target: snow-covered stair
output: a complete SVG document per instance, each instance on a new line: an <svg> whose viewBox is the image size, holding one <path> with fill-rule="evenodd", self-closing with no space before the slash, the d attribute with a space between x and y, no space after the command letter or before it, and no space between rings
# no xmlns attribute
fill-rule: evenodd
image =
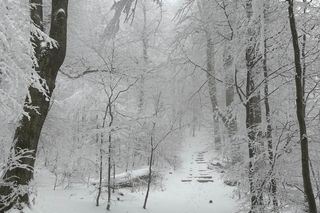
<svg viewBox="0 0 320 213"><path fill-rule="evenodd" d="M181 182L189 183L190 182L206 183L210 183L214 182L212 174L212 172L208 167L208 160L210 156L208 156L208 151L204 150L195 150L192 154L192 159L190 163L189 174L188 176L182 179L181 178ZM203 144L199 144L199 147L202 147L202 149L206 149L208 144L204 144L204 142L198 142ZM194 144L190 145L193 146Z"/></svg>

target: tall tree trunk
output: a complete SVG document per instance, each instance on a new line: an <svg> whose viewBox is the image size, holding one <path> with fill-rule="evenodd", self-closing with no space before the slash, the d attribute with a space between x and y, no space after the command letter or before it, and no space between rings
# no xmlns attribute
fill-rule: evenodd
<svg viewBox="0 0 320 213"><path fill-rule="evenodd" d="M270 106L269 101L269 88L268 69L268 65L267 44L267 36L269 20L268 14L269 10L270 4L269 0L265 0L263 6L264 6L263 11L264 33L264 41L263 46L264 44L263 61L264 85L264 97L265 113L267 125L266 134L267 145L268 151L268 157L270 166L272 166L274 162L273 144L272 135L271 114ZM270 188L272 197L273 211L275 212L279 212L278 206L277 193L277 185L275 177L271 177L270 184ZM273 172L272 175L274 175Z"/></svg>
<svg viewBox="0 0 320 213"><path fill-rule="evenodd" d="M98 192L96 200L96 206L99 206L99 202L102 190L103 172L103 158L104 148L103 150L104 137L103 133L100 133L100 137L99 152L99 181ZM103 118L102 123L102 129L104 129L106 125L107 117L109 112L110 102L110 98L108 98L108 102L105 109ZM97 143L99 139L97 135ZM97 124L98 122L98 115L97 117ZM97 130L98 128L98 123L97 125Z"/></svg>
<svg viewBox="0 0 320 213"><path fill-rule="evenodd" d="M111 174L112 162L111 164L112 156L112 138L111 129L113 122L114 118L112 110L112 103L110 97L109 100L109 113L110 119L109 126L108 149L108 175L107 179L108 183L108 195L107 210L110 210L111 204Z"/></svg>
<svg viewBox="0 0 320 213"><path fill-rule="evenodd" d="M217 95L216 97L217 91L216 86L214 64L214 46L213 41L211 37L211 33L208 30L210 29L206 29L205 33L206 35L206 42L207 48L206 46L207 64L207 74L208 84L209 94L213 111L214 131L214 139L215 147L218 151L221 147L221 140L219 126L218 110Z"/></svg>
<svg viewBox="0 0 320 213"><path fill-rule="evenodd" d="M307 38L306 37L306 25L305 21L302 27L303 27L303 32L301 46L301 53L302 71L302 86L303 94L305 94L305 84L306 66L306 50L305 52ZM306 0L303 0L304 5L303 10L303 14L305 15L307 11L307 5ZM305 211L308 212L308 205L307 198L305 195ZM304 110L303 114L305 115L305 107ZM312 171L312 168L310 164L311 169ZM305 16L302 18L306 18ZM306 99L305 101L307 101ZM311 165L311 162L310 163Z"/></svg>
<svg viewBox="0 0 320 213"><path fill-rule="evenodd" d="M264 97L265 113L267 125L266 134L265 136L267 141L268 153L268 157L270 166L272 166L274 162L273 144L272 135L271 114L270 110L269 97L269 82L268 78L267 49L267 38L266 40L268 21L267 14L269 6L269 4L268 0L266 0L264 10L264 27L265 25L264 32L264 44L263 60L264 82ZM278 207L277 192L277 188L276 179L272 176L270 182L271 187L271 191L273 207L273 211L275 212L279 212ZM272 175L274 175L273 172Z"/></svg>
<svg viewBox="0 0 320 213"><path fill-rule="evenodd" d="M210 100L213 112L214 138L215 147L218 151L221 147L221 138L219 126L219 117L220 115L218 110L217 95L216 81L215 78L216 77L214 60L214 42L212 37L210 22L211 22L210 17L211 19L210 10L210 2L208 1L202 0L198 2L198 8L200 13L201 21L202 21L205 35L206 43L206 65L207 81L209 93Z"/></svg>
<svg viewBox="0 0 320 213"><path fill-rule="evenodd" d="M261 116L260 95L259 91L256 87L255 82L259 73L259 57L257 49L258 47L257 40L257 36L258 30L254 28L258 27L254 23L255 20L252 20L253 16L252 0L246 0L246 11L248 22L248 27L247 32L248 42L246 50L247 83L246 90L247 103L246 104L246 126L248 134L249 167L249 180L251 199L251 213L260 212L261 208L263 205L263 199L262 190L260 186L260 181L257 174L259 166L259 162L257 160L261 154L261 150L263 146L262 141L261 123L262 121Z"/></svg>
<svg viewBox="0 0 320 213"><path fill-rule="evenodd" d="M290 26L292 36L292 40L294 52L294 59L296 74L295 73L296 95L296 111L299 125L300 135L301 156L302 172L304 191L307 200L310 213L316 213L317 209L314 195L311 181L310 177L309 158L308 141L306 125L305 118L305 102L303 84L304 78L301 64L299 42L298 37L298 33L296 28L296 24L294 15L293 0L288 0L288 10Z"/></svg>
<svg viewBox="0 0 320 213"><path fill-rule="evenodd" d="M36 158L37 150L40 134L48 112L50 99L54 90L57 73L64 60L66 52L67 30L67 18L68 0L52 0L52 8L50 37L58 42L58 46L51 49L41 49L41 42L36 34L31 36L34 43L34 50L36 55L36 59L38 63L35 67L41 77L46 81L47 89L47 96L45 95L37 89L30 86L28 90L30 95L26 97L24 110L28 115L23 115L21 119L18 127L15 132L13 143L11 150L11 155L8 161L9 165L14 163L15 156L16 156L27 150L31 152L31 156L25 156L20 159L21 166L17 168L8 168L3 177L8 186L0 186L0 194L1 198L0 203L0 211L1 213L13 207L14 205L22 203L29 204L29 198L27 190L24 192L6 203L3 202L3 198L12 193L15 189L23 187L27 188L29 183L33 178L33 170ZM39 31L43 29L42 24L43 15L42 4L42 0L30 0L31 8L31 20L39 27ZM37 107L37 111L27 106L31 105Z"/></svg>
<svg viewBox="0 0 320 213"><path fill-rule="evenodd" d="M115 192L116 184L116 167L115 160L113 160L113 187L112 192L114 193Z"/></svg>
<svg viewBox="0 0 320 213"><path fill-rule="evenodd" d="M264 96L265 111L267 126L266 133L266 137L268 150L268 154L269 164L272 166L274 162L273 144L272 135L271 115L269 101L268 94L269 96L268 82L267 78L268 78L267 60L266 57L266 50L264 50L265 59L264 60L264 75L265 79L264 92L265 98ZM272 176L270 182L271 185L272 201L274 208L274 212L278 212L277 188L277 186L276 179ZM265 42L265 49L266 47L266 40ZM273 172L272 175L274 175Z"/></svg>
<svg viewBox="0 0 320 213"><path fill-rule="evenodd" d="M99 142L99 178L98 192L96 200L96 206L99 206L99 201L101 194L102 189L103 173L103 137L101 132L100 136L100 140L99 139L99 134L96 134L96 141L97 145ZM98 129L99 128L98 121L99 116L97 114L96 118L97 124L96 128Z"/></svg>
<svg viewBox="0 0 320 213"><path fill-rule="evenodd" d="M100 137L99 152L99 181L98 192L96 200L96 206L99 206L99 201L101 194L102 189L103 173L103 138L102 133ZM98 135L97 134L96 139L98 143L99 139Z"/></svg>
<svg viewBox="0 0 320 213"><path fill-rule="evenodd" d="M147 15L146 2L143 2L142 8L143 10L143 25L142 38L143 64L141 78L139 84L140 82L139 100L138 109L139 113L142 113L144 111L145 97L144 91L145 83L145 75L147 70L148 60L148 41L147 22Z"/></svg>
<svg viewBox="0 0 320 213"><path fill-rule="evenodd" d="M234 101L235 90L234 85L234 75L232 71L232 67L234 60L234 59L231 52L231 47L227 44L231 41L227 41L224 47L223 60L225 75L225 87L227 115L223 120L225 126L226 126L228 137L230 141L231 145L231 162L234 163L239 162L241 157L241 153L239 151L240 147L236 140L235 141L234 137L238 130L236 117L233 116L232 107L232 105Z"/></svg>
<svg viewBox="0 0 320 213"><path fill-rule="evenodd" d="M107 179L108 185L107 183L108 187L107 185L108 191L108 198L107 205L106 209L109 210L110 210L111 204L111 166L112 168L111 159L111 153L112 147L111 149L112 144L111 141L112 143L112 138L111 133L109 133L109 137L108 154L108 174Z"/></svg>

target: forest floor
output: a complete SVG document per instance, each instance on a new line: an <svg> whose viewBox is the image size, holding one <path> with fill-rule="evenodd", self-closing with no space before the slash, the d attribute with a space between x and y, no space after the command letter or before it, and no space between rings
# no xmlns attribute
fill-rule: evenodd
<svg viewBox="0 0 320 213"><path fill-rule="evenodd" d="M117 192L113 194L113 199L111 207L111 212L118 213L207 213L234 213L239 211L239 207L237 201L232 198L234 188L229 186L225 185L221 179L221 174L216 171L207 168L207 162L217 156L210 147L210 138L204 133L194 137L186 138L179 153L181 164L176 171L167 171L161 187L153 188L150 194L146 210L142 209L145 194L145 190L141 190L136 192L131 192L127 190L122 190L125 196L120 196ZM52 190L53 182L53 177L48 177L49 174L42 175L37 176L38 191L35 205L31 212L36 213L106 213L106 194L102 195L101 206L95 207L95 198L96 192L90 187L74 185L71 189L64 190L59 188L54 191ZM120 201L116 200L118 196Z"/></svg>

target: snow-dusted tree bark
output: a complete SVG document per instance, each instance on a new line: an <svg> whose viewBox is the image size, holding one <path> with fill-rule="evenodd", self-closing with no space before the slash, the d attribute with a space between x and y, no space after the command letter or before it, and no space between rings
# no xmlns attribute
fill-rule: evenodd
<svg viewBox="0 0 320 213"><path fill-rule="evenodd" d="M214 141L216 148L216 149L220 149L221 145L221 140L219 126L219 121L217 97L217 93L215 77L216 76L214 68L214 46L213 41L211 37L211 33L206 30L205 35L206 33L206 43L207 47L206 51L207 59L207 75L208 83L209 93L211 104L213 111L214 131Z"/></svg>
<svg viewBox="0 0 320 213"><path fill-rule="evenodd" d="M234 76L234 70L233 68L234 58L230 51L233 49L228 44L231 41L226 41L226 43L223 58L225 77L225 94L226 106L227 110L226 114L222 119L226 128L227 132L227 133L231 147L231 153L230 157L232 163L236 163L240 161L241 159L240 147L239 143L234 137L237 133L238 130L237 119L233 112L234 108L234 100L235 92L234 83L235 85Z"/></svg>
<svg viewBox="0 0 320 213"><path fill-rule="evenodd" d="M249 179L251 202L251 213L260 212L259 208L263 205L263 199L262 190L258 179L257 174L259 167L257 160L261 154L262 142L261 121L262 123L260 100L260 95L259 91L256 87L256 83L258 75L260 70L259 63L260 58L258 48L258 32L255 20L253 20L253 9L252 0L246 0L246 13L248 21L247 37L248 41L246 51L246 65L247 69L246 84L246 95L247 99L246 106L246 126L248 134L249 167Z"/></svg>
<svg viewBox="0 0 320 213"><path fill-rule="evenodd" d="M214 59L215 61L214 53L215 49L214 48L214 43L211 31L210 24L210 15L211 13L209 12L210 8L210 4L209 3L205 1L201 1L198 5L199 10L202 23L204 28L204 32L206 41L206 65L207 81L210 99L213 112L214 130L214 142L217 150L221 148L221 139L219 127L219 111L218 107L216 79L215 64Z"/></svg>
<svg viewBox="0 0 320 213"><path fill-rule="evenodd" d="M290 26L292 38L292 42L294 51L294 60L296 75L295 73L296 96L296 110L299 126L300 135L301 157L302 173L304 190L305 196L307 200L310 213L316 213L317 209L314 195L311 181L310 177L309 158L308 138L305 117L305 101L303 84L304 80L303 72L301 62L300 54L299 39L295 19L294 9L294 5L293 0L288 0L288 10Z"/></svg>
<svg viewBox="0 0 320 213"><path fill-rule="evenodd" d="M141 40L142 40L143 64L140 82L139 81L140 86L139 97L139 102L138 109L139 113L142 113L144 111L145 97L144 91L145 81L145 77L148 61L148 43L149 43L147 27L148 24L146 2L144 2L142 3L143 21L142 37Z"/></svg>
<svg viewBox="0 0 320 213"><path fill-rule="evenodd" d="M263 45L264 45L263 50L263 62L264 84L264 95L265 115L267 124L266 131L265 135L268 149L268 157L270 166L273 167L274 161L273 143L272 134L271 113L271 111L269 101L269 87L268 72L269 74L268 65L267 40L268 24L269 18L268 16L270 4L269 0L264 0L263 17L262 21L264 25L263 32L264 36ZM279 212L278 208L277 191L277 183L275 178L271 177L270 184L270 190L272 198L273 207L273 211L275 212ZM272 176L274 175L273 170L271 173Z"/></svg>
<svg viewBox="0 0 320 213"><path fill-rule="evenodd" d="M7 185L0 187L0 193L1 199L0 208L0 212L7 210L16 205L25 204L29 204L28 185L33 177L33 170L36 157L37 148L42 127L46 118L48 112L50 100L55 86L55 82L58 71L64 60L66 52L67 26L67 18L68 0L52 0L52 7L50 37L58 43L51 48L51 42L39 40L39 35L33 34L34 49L37 63L34 68L38 71L40 77L44 79L47 87L47 94L45 95L41 92L33 87L29 87L29 96L26 97L24 111L29 115L23 115L21 119L18 127L15 132L10 158L8 161L8 168L5 172L3 178ZM42 21L43 17L42 6L42 0L30 0L31 8L31 20L38 26L38 30L42 31ZM14 164L16 156L28 150L30 155L21 157L18 167L10 168L10 165ZM12 193L20 193L7 201L8 196L12 196Z"/></svg>
<svg viewBox="0 0 320 213"><path fill-rule="evenodd" d="M96 199L96 206L99 206L101 193L102 191L103 172L103 139L102 133L99 139L99 134L97 134L96 137L96 143L99 144L99 160L98 158L99 164L99 178L98 189L98 193ZM98 123L98 117L100 116L97 116L97 123ZM97 130L99 126L98 124L97 124ZM102 128L104 128L103 125Z"/></svg>
<svg viewBox="0 0 320 213"><path fill-rule="evenodd" d="M112 136L111 132L112 132L111 128L114 120L114 117L112 108L112 106L113 108L111 99L112 97L111 95L109 98L109 103L108 112L110 119L108 126L110 128L108 136L108 174L107 178L108 186L108 201L106 209L109 210L110 210L111 204L111 175L112 161L111 163L112 155Z"/></svg>
<svg viewBox="0 0 320 213"><path fill-rule="evenodd" d="M114 94L112 89L110 97L107 93L108 99L103 118L102 129L106 128L106 126L108 126L109 130L108 136L108 140L107 169L108 173L107 174L107 187L108 195L107 210L110 210L111 204L111 175L112 161L111 163L112 155L112 139L111 130L114 119L114 115L113 113L112 106L115 100L112 99ZM96 206L99 206L99 200L101 195L102 189L103 173L103 156L105 152L103 149L104 140L104 136L101 132L100 140L99 153L99 181L98 192L96 200ZM108 124L107 124L107 120L108 116L110 120Z"/></svg>
<svg viewBox="0 0 320 213"><path fill-rule="evenodd" d="M232 105L234 101L235 92L234 83L234 73L232 67L234 62L234 58L231 52L232 49L230 45L228 45L229 41L225 42L227 43L224 48L224 52L223 59L225 75L226 99L225 97L226 102L226 106L228 111L227 122L226 126L227 128L229 137L233 137L237 131L237 123L236 118L232 116Z"/></svg>

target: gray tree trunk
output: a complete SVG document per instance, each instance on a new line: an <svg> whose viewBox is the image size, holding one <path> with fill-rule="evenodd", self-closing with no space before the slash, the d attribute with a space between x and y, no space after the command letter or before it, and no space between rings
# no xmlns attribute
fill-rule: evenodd
<svg viewBox="0 0 320 213"><path fill-rule="evenodd" d="M227 114L225 118L223 118L223 121L225 126L227 130L228 137L230 141L231 145L231 162L234 163L239 162L241 159L240 147L236 140L235 141L234 137L238 130L237 124L237 120L232 111L233 110L232 105L234 101L235 91L234 83L235 85L234 77L234 73L232 67L233 67L234 59L231 52L231 47L228 45L229 41L227 41L224 47L223 60L225 75L226 102Z"/></svg>
<svg viewBox="0 0 320 213"><path fill-rule="evenodd" d="M292 36L292 40L294 52L294 59L296 74L295 73L296 95L296 111L299 125L300 135L301 158L302 168L302 173L304 189L305 196L308 203L309 213L316 213L317 209L314 195L311 181L310 177L309 158L309 153L307 132L305 118L305 109L304 86L304 80L303 72L301 64L299 41L297 29L295 20L293 4L293 0L288 0L288 10L290 26Z"/></svg>
<svg viewBox="0 0 320 213"><path fill-rule="evenodd" d="M112 108L112 103L110 97L109 99L109 113L110 121L108 127L109 125L109 129L108 144L108 175L107 179L108 183L108 200L106 209L109 210L110 210L111 204L111 177L112 161L111 163L112 157L112 139L111 128L113 124L114 118Z"/></svg>
<svg viewBox="0 0 320 213"><path fill-rule="evenodd" d="M99 206L99 202L102 190L103 173L103 138L102 133L100 137L99 152L99 179L98 192L96 200L96 206ZM99 138L97 133L96 139L97 143L99 142Z"/></svg>
<svg viewBox="0 0 320 213"><path fill-rule="evenodd" d="M219 124L219 114L220 116L218 109L216 81L215 78L216 78L214 58L214 44L212 36L212 34L210 31L210 19L209 2L204 0L203 0L199 2L198 1L198 6L202 23L203 25L205 35L206 43L206 65L207 81L209 93L210 100L213 112L213 116L214 138L215 147L217 150L221 149L221 138Z"/></svg>
<svg viewBox="0 0 320 213"><path fill-rule="evenodd" d="M262 120L261 116L260 95L259 91L256 87L256 81L260 71L259 63L258 46L257 39L259 30L256 29L256 23L252 20L253 16L252 0L246 0L246 11L248 22L247 36L248 42L246 50L247 83L246 90L247 103L246 104L246 126L248 134L249 167L249 179L251 202L251 213L256 213L261 212L261 208L263 207L263 199L262 190L260 186L260 180L257 174L259 167L259 162L255 159L262 153L261 149L263 148L262 139L261 124Z"/></svg>
<svg viewBox="0 0 320 213"><path fill-rule="evenodd" d="M147 202L149 195L150 189L152 178L152 168L153 160L154 150L155 152L153 145L153 136L151 136L151 147L149 163L149 170L148 177L147 190L143 206L144 209L146 209Z"/></svg>
<svg viewBox="0 0 320 213"><path fill-rule="evenodd" d="M211 104L213 111L214 131L214 139L215 147L217 150L221 149L221 139L219 127L219 116L217 98L216 94L217 94L216 84L215 75L216 75L214 65L214 46L213 41L211 37L211 33L207 29L205 33L206 35L206 41L207 47L206 51L207 59L207 73L208 85L209 93Z"/></svg>
<svg viewBox="0 0 320 213"><path fill-rule="evenodd" d="M145 86L145 75L147 71L148 59L148 41L147 22L147 10L144 2L143 5L143 23L142 40L142 44L143 50L142 48L143 54L143 64L141 78L139 84L140 84L139 98L138 110L140 114L142 114L144 110L145 100L144 88Z"/></svg>
<svg viewBox="0 0 320 213"><path fill-rule="evenodd" d="M265 25L264 32L264 49L263 62L264 84L264 97L265 113L267 125L266 134L265 134L267 142L268 152L268 157L270 166L272 167L274 163L274 158L273 145L272 132L271 115L271 111L269 101L269 95L268 64L267 43L267 35L269 19L268 20L269 4L269 0L266 0L264 4L264 10L263 12ZM273 171L271 174L272 176L270 180L270 190L272 198L273 210L275 212L279 212L279 206L277 198L277 184Z"/></svg>

